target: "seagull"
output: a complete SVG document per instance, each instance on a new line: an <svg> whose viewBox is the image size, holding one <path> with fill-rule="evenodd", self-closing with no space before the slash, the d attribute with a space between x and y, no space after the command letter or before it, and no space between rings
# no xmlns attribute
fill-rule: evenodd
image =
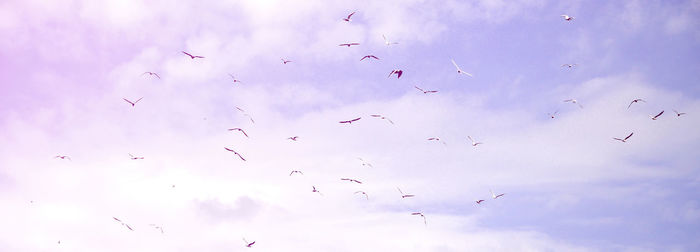
<svg viewBox="0 0 700 252"><path fill-rule="evenodd" d="M382 36L384 40L386 45L389 46L393 44L398 44L398 42L391 42L387 39L385 35L382 34Z"/></svg>
<svg viewBox="0 0 700 252"><path fill-rule="evenodd" d="M354 194L360 193L364 195L366 198L367 201L368 199L368 194L366 192L362 191L356 191Z"/></svg>
<svg viewBox="0 0 700 252"><path fill-rule="evenodd" d="M353 124L351 123L357 121L361 119L361 117L356 118L351 120L343 121L338 122L341 123L346 123Z"/></svg>
<svg viewBox="0 0 700 252"><path fill-rule="evenodd" d="M375 114L369 116L381 119L386 120L392 124L394 124L393 121L392 121L388 118L381 115Z"/></svg>
<svg viewBox="0 0 700 252"><path fill-rule="evenodd" d="M63 160L67 159L72 161L72 159L68 156L63 155L59 155L54 157L55 158L59 158Z"/></svg>
<svg viewBox="0 0 700 252"><path fill-rule="evenodd" d="M565 64L561 65L561 67L565 67L572 68L575 66L577 66L577 64Z"/></svg>
<svg viewBox="0 0 700 252"><path fill-rule="evenodd" d="M416 86L413 87L416 89L417 89L425 94L433 93L437 93L439 91L435 90L429 90L427 91L420 88Z"/></svg>
<svg viewBox="0 0 700 252"><path fill-rule="evenodd" d="M424 220L424 223L427 227L427 221L424 215L420 212L414 212L410 214L413 215L417 215L421 216Z"/></svg>
<svg viewBox="0 0 700 252"><path fill-rule="evenodd" d="M245 135L247 137L249 137L243 129L239 128L231 128L227 130L230 131L239 131Z"/></svg>
<svg viewBox="0 0 700 252"><path fill-rule="evenodd" d="M568 16L570 15L561 14L563 15L559 15L565 19L563 20L570 21L574 19L574 17L572 16Z"/></svg>
<svg viewBox="0 0 700 252"><path fill-rule="evenodd" d="M343 18L344 21L349 22L351 21L351 16L352 16L357 12L355 11L351 13L346 17L348 18Z"/></svg>
<svg viewBox="0 0 700 252"><path fill-rule="evenodd" d="M471 145L475 147L480 144L484 144L481 142L477 142L474 140L473 139L471 136L468 136L468 139L472 142Z"/></svg>
<svg viewBox="0 0 700 252"><path fill-rule="evenodd" d="M362 158L358 157L357 159L358 159L362 162L362 166L366 166L373 167L370 163L364 161Z"/></svg>
<svg viewBox="0 0 700 252"><path fill-rule="evenodd" d="M505 195L505 193L497 194L499 195L494 194L492 190L490 190L490 191L492 195L493 199L496 199Z"/></svg>
<svg viewBox="0 0 700 252"><path fill-rule="evenodd" d="M582 110L583 106L575 99L568 99L563 101L564 102L570 102L574 104L577 104Z"/></svg>
<svg viewBox="0 0 700 252"><path fill-rule="evenodd" d="M681 112L679 112L674 109L673 110L677 115L677 117L681 117L679 116L684 115L687 113Z"/></svg>
<svg viewBox="0 0 700 252"><path fill-rule="evenodd" d="M225 150L232 152L240 158L241 160L246 161L246 159L245 159L237 152L229 148L225 147L224 146Z"/></svg>
<svg viewBox="0 0 700 252"><path fill-rule="evenodd" d="M293 61L289 60L286 60L282 58L281 61L282 59L283 64L286 64Z"/></svg>
<svg viewBox="0 0 700 252"><path fill-rule="evenodd" d="M234 83L238 82L241 83L243 82L237 79L231 74L229 73L228 75L232 78Z"/></svg>
<svg viewBox="0 0 700 252"><path fill-rule="evenodd" d="M477 204L480 204L486 200L480 199L475 201Z"/></svg>
<svg viewBox="0 0 700 252"><path fill-rule="evenodd" d="M615 140L617 140L623 142L623 143L627 141L633 134L633 132L631 133L626 137L624 139L616 138L612 138Z"/></svg>
<svg viewBox="0 0 700 252"><path fill-rule="evenodd" d="M121 222L121 225L126 227L130 230L133 231L133 229L127 224L118 219L119 218L113 217L113 219L119 222L120 224Z"/></svg>
<svg viewBox="0 0 700 252"><path fill-rule="evenodd" d="M547 114L550 116L553 120L558 112L558 110L556 111L555 112L550 114L550 113Z"/></svg>
<svg viewBox="0 0 700 252"><path fill-rule="evenodd" d="M144 159L144 157L138 157L133 155L129 153L130 159L133 160Z"/></svg>
<svg viewBox="0 0 700 252"><path fill-rule="evenodd" d="M292 176L292 174L297 173L301 174L302 176L303 174L303 172L296 170L292 170L289 175L290 176Z"/></svg>
<svg viewBox="0 0 700 252"><path fill-rule="evenodd" d="M403 71L399 69L397 70L392 70L388 76L387 78L391 77L392 74L396 74L397 75L397 79L400 78L403 72Z"/></svg>
<svg viewBox="0 0 700 252"><path fill-rule="evenodd" d="M405 194L400 190L401 189L397 187L398 191L400 192L402 196L400 197L404 198L413 197L416 195L409 194Z"/></svg>
<svg viewBox="0 0 700 252"><path fill-rule="evenodd" d="M247 114L244 110L239 107L234 107L238 110L243 113L243 115L248 117L252 123L256 123L255 122L250 114Z"/></svg>
<svg viewBox="0 0 700 252"><path fill-rule="evenodd" d="M635 103L642 101L640 102L645 102L646 104L646 101L642 99L638 99L640 98L632 100L628 106L628 110L634 102Z"/></svg>
<svg viewBox="0 0 700 252"><path fill-rule="evenodd" d="M314 192L319 193L322 197L323 195L320 191L315 188L315 186L312 186L313 190L311 191Z"/></svg>
<svg viewBox="0 0 700 252"><path fill-rule="evenodd" d="M658 120L656 119L664 113L663 109L661 112L654 116L650 115L649 115L652 120Z"/></svg>
<svg viewBox="0 0 700 252"><path fill-rule="evenodd" d="M341 46L345 46L349 47L355 45L361 45L358 43L352 42L354 43L343 43L338 45Z"/></svg>
<svg viewBox="0 0 700 252"><path fill-rule="evenodd" d="M136 103L138 103L143 97L140 98L134 102L131 101L125 98L122 99L124 100L133 106L131 107L134 107Z"/></svg>
<svg viewBox="0 0 700 252"><path fill-rule="evenodd" d="M161 78L157 73L148 71L146 72L145 72L141 75L149 74L151 76L155 76L159 79L161 79Z"/></svg>
<svg viewBox="0 0 700 252"><path fill-rule="evenodd" d="M250 248L251 246L255 244L255 241L251 242L248 242L244 237L243 239L246 245L246 247Z"/></svg>
<svg viewBox="0 0 700 252"><path fill-rule="evenodd" d="M367 55L363 57L362 57L360 61L361 61L367 58L370 59L374 59L379 60L379 58L373 55Z"/></svg>
<svg viewBox="0 0 700 252"><path fill-rule="evenodd" d="M360 184L362 184L362 182L355 179L345 178L341 178L340 180L348 181L353 182Z"/></svg>
<svg viewBox="0 0 700 252"><path fill-rule="evenodd" d="M155 228L155 229L159 229L162 234L164 233L162 226L158 226L154 224L148 224L151 226Z"/></svg>
<svg viewBox="0 0 700 252"><path fill-rule="evenodd" d="M184 51L181 52L187 55L188 56L192 58L190 59L201 58L206 58L203 56L199 56L193 55Z"/></svg>
<svg viewBox="0 0 700 252"><path fill-rule="evenodd" d="M298 136L296 136L292 137L286 138L293 141L297 141Z"/></svg>
<svg viewBox="0 0 700 252"><path fill-rule="evenodd" d="M473 75L469 73L462 71L460 67L457 65L455 61L451 59L451 60L453 64L456 68L458 73L460 74L464 74L468 76L473 77Z"/></svg>
<svg viewBox="0 0 700 252"><path fill-rule="evenodd" d="M429 141L439 141L441 140L437 137L432 137L427 139Z"/></svg>

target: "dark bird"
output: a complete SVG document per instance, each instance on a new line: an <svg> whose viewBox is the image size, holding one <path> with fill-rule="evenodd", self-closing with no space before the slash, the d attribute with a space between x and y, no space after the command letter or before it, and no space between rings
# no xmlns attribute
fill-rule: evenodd
<svg viewBox="0 0 700 252"><path fill-rule="evenodd" d="M291 60L286 60L282 58L281 61L282 59L283 64L286 64L292 62Z"/></svg>
<svg viewBox="0 0 700 252"><path fill-rule="evenodd" d="M345 18L343 18L344 21L349 22L351 21L351 16L352 16L357 12L353 12L351 13Z"/></svg>
<svg viewBox="0 0 700 252"><path fill-rule="evenodd" d="M224 146L225 150L232 152L240 158L241 160L246 161L246 159L245 159L237 152L229 148L225 147Z"/></svg>
<svg viewBox="0 0 700 252"><path fill-rule="evenodd" d="M230 131L238 131L245 135L247 137L249 137L245 131L243 129L239 128L231 128L227 130Z"/></svg>
<svg viewBox="0 0 700 252"><path fill-rule="evenodd" d="M296 136L292 137L286 138L293 141L297 141L298 136Z"/></svg>
<svg viewBox="0 0 700 252"><path fill-rule="evenodd" d="M358 43L352 42L354 43L343 43L338 45L341 46L346 46L348 47L356 45L361 45Z"/></svg>
<svg viewBox="0 0 700 252"><path fill-rule="evenodd" d="M410 214L413 215L417 215L421 216L424 220L424 223L427 227L427 221L424 215L425 214L423 214L420 212L414 212Z"/></svg>
<svg viewBox="0 0 700 252"><path fill-rule="evenodd" d="M658 120L656 119L664 113L663 109L661 112L654 116L650 115L650 118L653 120Z"/></svg>
<svg viewBox="0 0 700 252"><path fill-rule="evenodd" d="M320 193L318 194L322 196L324 195L320 192L320 191L315 188L315 186L312 186L312 192Z"/></svg>
<svg viewBox="0 0 700 252"><path fill-rule="evenodd" d="M402 196L400 197L404 198L413 197L416 195L409 194L405 194L400 190L401 189L397 187L398 191L400 192Z"/></svg>
<svg viewBox="0 0 700 252"><path fill-rule="evenodd" d="M59 158L63 160L67 159L72 161L72 159L68 156L63 155L59 155L54 157L55 158Z"/></svg>
<svg viewBox="0 0 700 252"><path fill-rule="evenodd" d="M502 193L497 195L493 193L494 192L490 190L490 191L492 195L493 199L496 199L505 195L505 193Z"/></svg>
<svg viewBox="0 0 700 252"><path fill-rule="evenodd" d="M361 119L361 117L356 118L351 120L343 121L338 122L340 123L345 123L352 124L352 122L355 122Z"/></svg>
<svg viewBox="0 0 700 252"><path fill-rule="evenodd" d="M140 98L134 102L132 102L129 100L125 98L122 99L124 100L130 104L131 104L133 108L137 102L138 103L143 97Z"/></svg>
<svg viewBox="0 0 700 252"><path fill-rule="evenodd" d="M375 114L371 115L370 116L372 117L381 119L386 120L392 124L394 124L393 121L388 118L381 115Z"/></svg>
<svg viewBox="0 0 700 252"><path fill-rule="evenodd" d="M154 76L158 78L159 79L161 79L159 75L157 73L148 71L146 72L145 72L141 75L149 74L150 76Z"/></svg>
<svg viewBox="0 0 700 252"><path fill-rule="evenodd" d="M388 78L392 76L391 75L395 74L397 75L397 79L400 78L403 72L402 70L392 70L388 76Z"/></svg>
<svg viewBox="0 0 700 252"><path fill-rule="evenodd" d="M243 239L246 245L246 247L251 248L253 244L254 246L255 242L256 241L250 242L248 242L244 237Z"/></svg>
<svg viewBox="0 0 700 252"><path fill-rule="evenodd" d="M617 140L623 142L623 143L627 141L633 134L633 132L631 133L626 137L624 139L616 138L612 138L615 140Z"/></svg>
<svg viewBox="0 0 700 252"><path fill-rule="evenodd" d="M303 172L296 170L292 170L289 175L290 176L292 176L292 174L297 173L301 174L302 176L303 174Z"/></svg>
<svg viewBox="0 0 700 252"><path fill-rule="evenodd" d="M475 201L477 204L480 204L486 200L480 199Z"/></svg>
<svg viewBox="0 0 700 252"><path fill-rule="evenodd" d="M635 99L633 100L632 100L628 106L628 110L634 102L635 103L642 101L640 102L645 102L646 104L646 101L642 99Z"/></svg>
<svg viewBox="0 0 700 252"><path fill-rule="evenodd" d="M126 227L130 230L133 231L133 229L127 224L118 219L119 218L113 217L114 220L118 221L121 225Z"/></svg>
<svg viewBox="0 0 700 252"><path fill-rule="evenodd" d="M379 58L373 55L367 55L363 57L362 57L360 61L364 60L365 59L374 59L379 60Z"/></svg>
<svg viewBox="0 0 700 252"><path fill-rule="evenodd" d="M679 112L674 109L673 111L677 114L677 117L681 117L679 116L684 115L687 113L681 112Z"/></svg>
<svg viewBox="0 0 700 252"><path fill-rule="evenodd" d="M366 192L362 191L357 191L353 194L358 194L359 193L363 194L366 198L368 201L368 194Z"/></svg>
<svg viewBox="0 0 700 252"><path fill-rule="evenodd" d="M144 159L144 157L138 157L133 155L129 153L130 159L133 160Z"/></svg>
<svg viewBox="0 0 700 252"><path fill-rule="evenodd" d="M424 93L425 94L433 93L437 93L439 91L435 90L427 90L427 91L420 88L416 86L413 87Z"/></svg>
<svg viewBox="0 0 700 252"><path fill-rule="evenodd" d="M426 140L430 141L439 141L441 140L437 137L431 137Z"/></svg>
<svg viewBox="0 0 700 252"><path fill-rule="evenodd" d="M341 178L340 180L348 181L353 182L360 184L362 184L362 182L355 179L345 178Z"/></svg>
<svg viewBox="0 0 700 252"><path fill-rule="evenodd" d="M193 55L184 51L181 52L185 54L190 57L192 58L190 59L200 58L204 58L204 56L199 56Z"/></svg>

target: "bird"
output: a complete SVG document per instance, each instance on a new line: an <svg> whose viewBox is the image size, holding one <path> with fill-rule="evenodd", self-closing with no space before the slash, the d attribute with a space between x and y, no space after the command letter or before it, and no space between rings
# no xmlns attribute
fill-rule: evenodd
<svg viewBox="0 0 700 252"><path fill-rule="evenodd" d="M573 104L577 104L582 110L583 106L575 99L568 99L563 101L564 102L571 102Z"/></svg>
<svg viewBox="0 0 700 252"><path fill-rule="evenodd" d="M292 62L291 60L286 60L282 58L281 61L282 59L283 64L286 64Z"/></svg>
<svg viewBox="0 0 700 252"><path fill-rule="evenodd" d="M227 130L230 131L238 131L242 133L247 137L249 137L245 131L243 129L239 128L231 128Z"/></svg>
<svg viewBox="0 0 700 252"><path fill-rule="evenodd" d="M480 144L484 144L481 142L477 142L470 136L468 136L468 139L472 142L471 145L475 147Z"/></svg>
<svg viewBox="0 0 700 252"><path fill-rule="evenodd" d="M315 186L312 186L312 192L320 193L318 194L322 196L324 195L318 190L317 190Z"/></svg>
<svg viewBox="0 0 700 252"><path fill-rule="evenodd" d="M244 237L243 239L246 245L246 247L250 248L251 246L255 244L255 241L251 242L248 242Z"/></svg>
<svg viewBox="0 0 700 252"><path fill-rule="evenodd" d="M439 141L441 140L437 137L431 137L426 139L429 141Z"/></svg>
<svg viewBox="0 0 700 252"><path fill-rule="evenodd" d="M296 136L292 137L286 138L293 141L297 141L298 136Z"/></svg>
<svg viewBox="0 0 700 252"><path fill-rule="evenodd" d="M368 59L374 59L379 60L379 58L373 55L367 55L363 57L359 60L361 61L367 58Z"/></svg>
<svg viewBox="0 0 700 252"><path fill-rule="evenodd" d="M575 17L571 16L565 14L561 14L563 15L559 15L565 19L563 20L570 21L574 19L574 18Z"/></svg>
<svg viewBox="0 0 700 252"><path fill-rule="evenodd" d="M193 55L184 51L181 52L185 54L190 57L192 58L190 59L200 58L204 58L206 57L202 56Z"/></svg>
<svg viewBox="0 0 700 252"><path fill-rule="evenodd" d="M452 58L451 60L453 64L456 68L458 73L460 74L464 74L468 76L473 77L473 75L469 73L462 71L461 69Z"/></svg>
<svg viewBox="0 0 700 252"><path fill-rule="evenodd" d="M366 198L368 201L368 194L366 192L362 191L357 191L355 192L354 193L354 194L358 194L359 193L363 194Z"/></svg>
<svg viewBox="0 0 700 252"><path fill-rule="evenodd" d="M565 64L561 65L561 67L565 67L572 68L575 66L577 66L577 64Z"/></svg>
<svg viewBox="0 0 700 252"><path fill-rule="evenodd" d="M382 34L382 36L386 45L389 46L393 44L398 44L398 42L391 42L387 39L385 35Z"/></svg>
<svg viewBox="0 0 700 252"><path fill-rule="evenodd" d="M234 107L238 110L243 113L243 115L249 118L252 123L256 123L255 122L250 114L246 113L243 109L239 107Z"/></svg>
<svg viewBox="0 0 700 252"><path fill-rule="evenodd" d="M162 226L160 226L153 224L148 224L151 226L155 228L155 229L159 229L162 234L164 233Z"/></svg>
<svg viewBox="0 0 700 252"><path fill-rule="evenodd" d="M63 155L59 155L54 157L55 158L59 158L63 160L67 159L72 161L72 159L68 156Z"/></svg>
<svg viewBox="0 0 700 252"><path fill-rule="evenodd" d="M388 118L381 115L375 114L373 114L369 116L381 119L386 120L390 123L393 124L394 124L393 121Z"/></svg>
<svg viewBox="0 0 700 252"><path fill-rule="evenodd" d="M145 159L143 158L145 157L138 157L133 155L129 153L128 155L129 155L131 160Z"/></svg>
<svg viewBox="0 0 700 252"><path fill-rule="evenodd" d="M493 199L496 199L505 195L505 193L497 194L499 195L494 194L492 190L490 190L490 191L492 195Z"/></svg>
<svg viewBox="0 0 700 252"><path fill-rule="evenodd" d="M421 216L424 220L424 223L427 227L427 221L424 215L425 214L423 214L420 212L414 212L410 214L413 215L417 215Z"/></svg>
<svg viewBox="0 0 700 252"><path fill-rule="evenodd" d="M351 43L343 43L338 45L341 46L345 46L349 47L355 45L360 45L360 43L356 43L355 42Z"/></svg>
<svg viewBox="0 0 700 252"><path fill-rule="evenodd" d="M231 74L229 73L228 75L232 78L234 83L238 82L241 83L243 82L237 79Z"/></svg>
<svg viewBox="0 0 700 252"><path fill-rule="evenodd" d="M122 99L124 100L133 106L131 107L134 107L136 103L138 103L143 97L140 98L134 102L131 101L125 98Z"/></svg>
<svg viewBox="0 0 700 252"><path fill-rule="evenodd" d="M117 221L118 221L121 225L126 227L130 230L133 231L133 229L127 224L123 222L119 219L115 217L112 218Z"/></svg>
<svg viewBox="0 0 700 252"><path fill-rule="evenodd" d="M351 13L345 18L343 18L344 21L349 22L351 21L351 16L352 16L357 12L355 11Z"/></svg>
<svg viewBox="0 0 700 252"><path fill-rule="evenodd" d="M477 204L480 204L486 200L480 199L475 201Z"/></svg>
<svg viewBox="0 0 700 252"><path fill-rule="evenodd" d="M397 75L397 79L400 78L403 72L402 70L398 69L396 70L392 70L388 76L387 78L391 77L392 74L396 74Z"/></svg>
<svg viewBox="0 0 700 252"><path fill-rule="evenodd" d="M141 75L149 74L151 76L155 76L159 79L161 79L161 78L157 73L148 71L146 72L145 72Z"/></svg>
<svg viewBox="0 0 700 252"><path fill-rule="evenodd" d="M687 113L681 112L679 112L674 109L673 110L677 115L677 117L681 117L679 116L684 115Z"/></svg>
<svg viewBox="0 0 700 252"><path fill-rule="evenodd" d="M246 161L246 159L245 159L237 152L229 148L225 147L224 146L225 150L232 152L240 158L241 160Z"/></svg>
<svg viewBox="0 0 700 252"><path fill-rule="evenodd" d="M401 189L397 187L398 191L400 192L402 196L400 197L405 198L413 197L416 195L409 194L405 194L400 190Z"/></svg>
<svg viewBox="0 0 700 252"><path fill-rule="evenodd" d="M654 116L653 115L649 115L652 120L658 120L656 119L664 113L663 109L662 111Z"/></svg>
<svg viewBox="0 0 700 252"><path fill-rule="evenodd" d="M413 87L416 89L417 89L425 94L433 93L437 93L439 91L435 90L427 90L427 91L420 88L416 86Z"/></svg>
<svg viewBox="0 0 700 252"><path fill-rule="evenodd" d="M299 174L303 175L303 172L296 170L292 170L289 175L290 176L291 176L295 173L299 173Z"/></svg>
<svg viewBox="0 0 700 252"><path fill-rule="evenodd" d="M361 117L359 117L354 119L343 121L338 122L340 123L344 123L353 124L351 123L357 121L361 119Z"/></svg>
<svg viewBox="0 0 700 252"><path fill-rule="evenodd" d="M646 104L646 101L642 99L638 99L640 98L632 100L628 106L628 110L634 102L635 103L642 101L640 102L645 102Z"/></svg>
<svg viewBox="0 0 700 252"><path fill-rule="evenodd" d="M548 113L549 117L550 116L553 120L558 112L558 110L553 113Z"/></svg>
<svg viewBox="0 0 700 252"><path fill-rule="evenodd" d="M617 140L623 142L623 143L627 141L633 134L633 132L631 133L626 137L624 139L616 138L612 138L615 140Z"/></svg>
<svg viewBox="0 0 700 252"><path fill-rule="evenodd" d="M362 184L362 182L358 180L354 179L346 178L341 178L340 180L348 181L353 182L360 184Z"/></svg>
<svg viewBox="0 0 700 252"><path fill-rule="evenodd" d="M362 166L366 166L373 167L371 164L363 160L363 159L359 157L356 159L358 159L362 162Z"/></svg>

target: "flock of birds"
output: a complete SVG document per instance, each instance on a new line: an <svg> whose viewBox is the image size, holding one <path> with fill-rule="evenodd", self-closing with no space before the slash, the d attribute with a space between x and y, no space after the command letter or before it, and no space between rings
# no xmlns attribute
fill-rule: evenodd
<svg viewBox="0 0 700 252"><path fill-rule="evenodd" d="M229 147L223 147L225 151L231 152L242 161L247 161L242 154ZM451 59L457 73L472 77L473 75L461 69L455 61ZM395 75L397 79L402 77L403 70L399 69L392 69L387 77ZM347 120L342 120L337 123L350 125L359 121L363 117L358 117ZM437 90L426 90L415 85L414 88L426 95L439 92ZM185 51L181 52L193 60L206 58L205 56L195 55ZM417 195L404 193L401 189L397 187L401 199L412 198ZM421 212L411 212L410 215L415 216L419 216L423 219L423 223L427 226L427 220L425 214ZM250 137L243 128L229 128L228 131L237 131L247 138ZM466 136L472 146L475 147L485 143L476 141L472 136ZM124 97L123 100L133 107L144 98L142 97L132 101ZM562 102L574 104L583 110L583 106L574 98L565 100ZM626 143L634 134L633 132L623 138L613 137L614 140ZM255 123L251 115L239 107L234 107L245 116L253 123ZM132 227L118 218L113 217L114 220L129 230L134 231ZM339 180L357 184L363 184L360 180L352 178L342 178ZM382 115L374 114L370 117L381 119L393 124L395 122ZM380 60L380 58L374 55L365 55L359 60ZM157 72L146 71L142 75L146 75L161 79L161 76ZM493 200L503 197L506 193L501 193L497 194L490 190L490 195ZM385 35L381 35L386 46L398 44L398 42L389 41ZM360 43L353 42L351 43L342 43L338 45L344 47L359 46ZM647 102L643 99L638 98L631 101L627 108L629 109L633 104L641 102ZM323 196L320 190L313 184L310 192ZM301 170L292 170L288 176L299 175L305 175ZM369 194L362 190L353 192L356 194L361 194L367 200L369 200ZM256 242L254 241L250 242L243 237L244 245L249 248L253 246ZM660 116L664 114L664 110L649 117L653 120L658 120ZM131 160L141 160L145 157L135 155L128 153ZM357 12L353 12L341 20L348 22L352 22L352 16ZM71 160L70 156L62 155L58 155L53 158L65 160ZM361 161L362 166L372 167L372 165L361 158L356 158ZM570 22L575 18L568 15L561 15L565 21ZM155 224L148 225L164 233L163 227ZM486 201L486 199L477 199L473 202L479 206ZM571 68L576 67L578 64L563 64L562 67ZM552 113L547 113L553 120L559 112L558 110ZM440 137L431 137L426 140L441 142ZM293 136L286 139L293 141L298 141L300 136ZM285 65L294 61L282 58L281 61ZM229 73L234 83L240 83L242 82ZM679 112L674 109L676 116L679 117L687 113Z"/></svg>

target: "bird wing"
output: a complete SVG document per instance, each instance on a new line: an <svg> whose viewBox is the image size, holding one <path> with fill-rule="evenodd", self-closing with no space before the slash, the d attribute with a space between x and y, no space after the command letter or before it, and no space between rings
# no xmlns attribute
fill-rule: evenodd
<svg viewBox="0 0 700 252"><path fill-rule="evenodd" d="M462 71L461 70L459 67L453 59L451 59L451 61L458 71Z"/></svg>
<svg viewBox="0 0 700 252"><path fill-rule="evenodd" d="M421 91L422 92L426 92L424 90L416 86L413 87L415 88Z"/></svg>
<svg viewBox="0 0 700 252"><path fill-rule="evenodd" d="M631 101L629 105L628 106L628 110L635 101L633 99L632 103Z"/></svg>
<svg viewBox="0 0 700 252"><path fill-rule="evenodd" d="M396 72L396 70L392 70L388 76L387 78L392 77L390 76Z"/></svg>
<svg viewBox="0 0 700 252"><path fill-rule="evenodd" d="M125 98L122 99L129 103L133 105L134 103Z"/></svg>
<svg viewBox="0 0 700 252"><path fill-rule="evenodd" d="M240 129L238 130L240 131L247 137L249 137L244 130Z"/></svg>
<svg viewBox="0 0 700 252"><path fill-rule="evenodd" d="M156 73L153 73L154 75L160 79L162 78Z"/></svg>
<svg viewBox="0 0 700 252"><path fill-rule="evenodd" d="M357 121L361 119L361 117L360 117L350 120L354 122L355 121Z"/></svg>
<svg viewBox="0 0 700 252"><path fill-rule="evenodd" d="M471 136L468 136L468 139L473 142L475 142Z"/></svg>
<svg viewBox="0 0 700 252"><path fill-rule="evenodd" d="M236 152L235 154L238 156L239 156L239 158L243 160L244 161L245 161L247 160L243 158L240 154Z"/></svg>
<svg viewBox="0 0 700 252"><path fill-rule="evenodd" d="M398 70L400 71L397 71L397 76L398 74L397 78L400 78L402 75L403 71L402 70Z"/></svg>
<svg viewBox="0 0 700 252"><path fill-rule="evenodd" d="M351 13L347 16L348 21L351 17L351 16L355 14L355 12L353 12Z"/></svg>
<svg viewBox="0 0 700 252"><path fill-rule="evenodd" d="M182 51L183 53L191 57L195 57L193 55L184 51Z"/></svg>
<svg viewBox="0 0 700 252"><path fill-rule="evenodd" d="M360 61L365 60L363 59L368 58L371 56L365 56L363 57L362 57Z"/></svg>
<svg viewBox="0 0 700 252"><path fill-rule="evenodd" d="M662 111L655 116L654 117L654 118L658 117L664 113L663 109Z"/></svg>
<svg viewBox="0 0 700 252"><path fill-rule="evenodd" d="M134 104L138 103L143 97L140 98L134 102Z"/></svg>
<svg viewBox="0 0 700 252"><path fill-rule="evenodd" d="M235 152L235 151L226 147L224 147L227 151L234 152Z"/></svg>
<svg viewBox="0 0 700 252"><path fill-rule="evenodd" d="M633 133L634 132L630 133L631 134L624 138L626 139L623 140L626 140L630 138L633 134Z"/></svg>

